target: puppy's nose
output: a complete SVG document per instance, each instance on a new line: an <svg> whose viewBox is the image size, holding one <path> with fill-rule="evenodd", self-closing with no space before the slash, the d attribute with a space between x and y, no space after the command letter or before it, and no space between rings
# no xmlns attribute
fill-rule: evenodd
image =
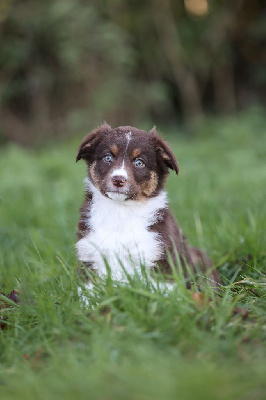
<svg viewBox="0 0 266 400"><path fill-rule="evenodd" d="M117 175L112 177L112 181L113 185L119 188L119 187L123 187L126 183L127 179L123 176L119 176Z"/></svg>

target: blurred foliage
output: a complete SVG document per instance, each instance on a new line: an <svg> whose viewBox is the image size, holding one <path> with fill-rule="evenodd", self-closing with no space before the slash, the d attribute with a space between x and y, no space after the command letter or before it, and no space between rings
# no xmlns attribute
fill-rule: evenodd
<svg viewBox="0 0 266 400"><path fill-rule="evenodd" d="M64 137L80 130L89 129L105 120L115 124L133 124L146 118L161 123L183 121L188 125L194 125L195 121L200 121L206 112L231 113L254 104L263 104L265 100L266 70L265 42L266 38L266 9L264 0L212 0L186 0L182 1L166 0L133 1L129 0L92 0L88 2L80 0L0 0L0 88L1 94L0 111L1 115L0 136L1 140L12 140L28 145L36 144L45 138Z"/></svg>

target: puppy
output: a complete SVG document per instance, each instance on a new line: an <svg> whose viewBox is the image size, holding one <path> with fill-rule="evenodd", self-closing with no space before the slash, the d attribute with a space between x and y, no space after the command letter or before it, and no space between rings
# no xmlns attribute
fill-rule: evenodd
<svg viewBox="0 0 266 400"><path fill-rule="evenodd" d="M85 137L79 147L76 161L84 159L88 167L88 176L86 180L86 194L85 201L81 209L81 214L77 234L78 241L76 245L78 259L83 263L85 269L91 269L101 276L107 275L106 261L110 267L112 278L121 281L125 280L125 275L141 274L142 265L149 270L159 270L166 274L172 274L172 269L169 262L169 255L177 269L180 263L184 270L184 274L188 279L186 286L190 287L188 268L196 274L199 265L214 285L220 282L218 272L212 270L212 263L208 256L200 250L189 245L181 230L175 221L168 207L167 195L164 189L165 181L170 168L178 174L179 170L177 160L168 145L157 133L155 128L148 132L129 126L124 126L113 129L108 124L104 124Z"/></svg>

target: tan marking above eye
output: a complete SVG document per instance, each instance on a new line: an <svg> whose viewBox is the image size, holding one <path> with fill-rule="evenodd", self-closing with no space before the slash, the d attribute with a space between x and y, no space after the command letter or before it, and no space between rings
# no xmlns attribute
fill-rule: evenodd
<svg viewBox="0 0 266 400"><path fill-rule="evenodd" d="M116 156L117 155L119 150L117 144L116 146L115 144L111 146L110 149L113 155Z"/></svg>
<svg viewBox="0 0 266 400"><path fill-rule="evenodd" d="M140 156L141 152L142 151L138 148L137 148L133 150L132 154L132 158L134 159Z"/></svg>

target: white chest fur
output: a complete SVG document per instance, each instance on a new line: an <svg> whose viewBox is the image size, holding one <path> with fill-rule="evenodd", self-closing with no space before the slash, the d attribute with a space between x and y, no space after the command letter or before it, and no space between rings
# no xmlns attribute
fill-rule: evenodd
<svg viewBox="0 0 266 400"><path fill-rule="evenodd" d="M155 262L159 257L162 251L162 245L159 233L151 232L148 228L155 223L158 218L158 211L167 207L167 202L166 193L162 191L157 197L141 202L132 200L122 201L107 198L100 193L91 183L87 181L87 185L93 194L92 202L88 211L87 222L90 229L90 233L79 241L76 245L79 260L92 263L94 269L101 275L106 274L106 270L105 259L106 259L110 267L113 279L120 280L124 279L124 274L123 267L131 276L135 271L140 273L141 263L149 268L153 266Z"/></svg>

